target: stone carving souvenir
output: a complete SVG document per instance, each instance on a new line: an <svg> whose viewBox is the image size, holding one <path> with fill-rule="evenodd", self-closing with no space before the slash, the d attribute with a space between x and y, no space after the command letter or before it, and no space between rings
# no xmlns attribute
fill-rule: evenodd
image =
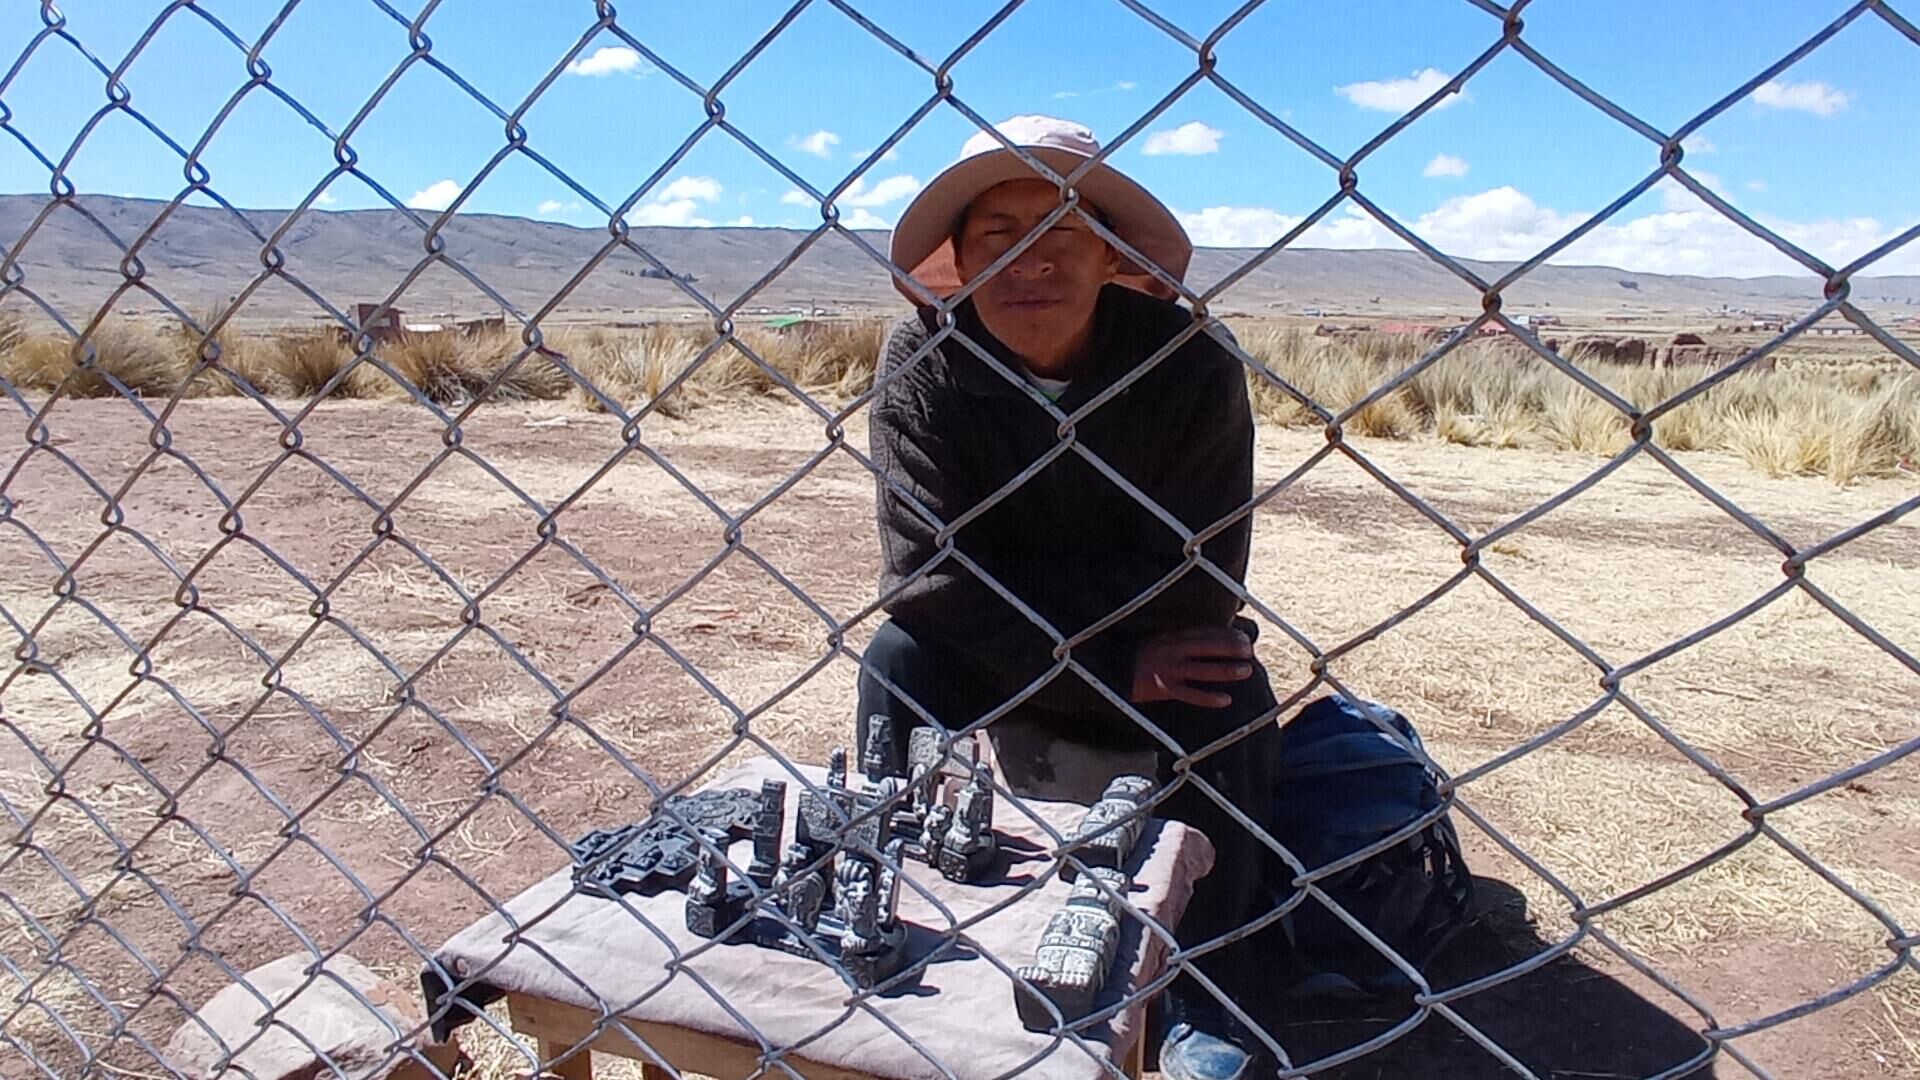
<svg viewBox="0 0 1920 1080"><path fill-rule="evenodd" d="M714 849L700 848L697 858L697 869L687 888L686 915L689 930L704 938L715 938L742 916L752 899L752 891L743 882L728 882L727 863L714 855L714 850L724 850L727 840L725 834L712 830L705 830L705 838L714 845Z"/></svg>
<svg viewBox="0 0 1920 1080"><path fill-rule="evenodd" d="M781 856L781 828L784 818L785 782L769 779L762 782L759 805L753 829L754 846L752 859L747 869L747 877L764 890L772 887L779 869Z"/></svg>
<svg viewBox="0 0 1920 1080"><path fill-rule="evenodd" d="M1125 872L1101 867L1079 877L1064 906L1051 917L1044 931L1031 965L1019 968L1017 972L1033 989L1015 983L1016 1010L1024 1027L1032 1031L1051 1030L1055 1022L1043 1001L1051 1001L1065 1021L1071 1022L1091 1013L1096 997L1108 979L1118 947L1121 925L1120 898L1131 885Z"/></svg>
<svg viewBox="0 0 1920 1080"><path fill-rule="evenodd" d="M770 780L763 785L753 818L754 858L746 873L757 885L765 875L770 893L759 900L759 910L743 922L741 916L756 902L746 883L726 884L724 865L708 856L688 890L687 923L690 932L713 939L738 922L741 927L726 939L771 948L816 960L824 956L835 961L855 986L868 989L898 974L907 963L905 927L898 921L898 860L903 857L903 840L892 836L893 814L883 811L885 798L898 794L898 784L869 783L859 792L848 790L844 750L833 752L824 788L799 794L792 836L771 875L763 869L780 837L785 819L784 784Z"/></svg>
<svg viewBox="0 0 1920 1080"><path fill-rule="evenodd" d="M573 845L574 863L573 877L577 887L649 895L671 888L684 888L694 873L700 850L688 828L711 830L731 841L751 836L760 810L760 800L748 789L729 788L667 798L663 811L641 823L610 830L594 830Z"/></svg>
<svg viewBox="0 0 1920 1080"><path fill-rule="evenodd" d="M978 733L955 742L948 751L941 748L943 734L938 728L917 726L908 737L907 776L869 772L861 795L882 806L892 802L892 834L902 839L903 854L938 870L956 882L978 882L990 876L997 862L998 844L992 829L993 800L988 768L982 761ZM892 758L899 741L891 718L879 713L869 718L867 764L877 765Z"/></svg>
<svg viewBox="0 0 1920 1080"><path fill-rule="evenodd" d="M997 843L992 828L993 794L983 772L976 774L960 793L952 811L952 822L944 831L936 858L938 868L944 877L957 882L977 881L986 876L997 858Z"/></svg>
<svg viewBox="0 0 1920 1080"><path fill-rule="evenodd" d="M1145 826L1146 814L1142 808L1153 787L1152 780L1137 775L1123 775L1112 780L1099 800L1089 810L1069 840L1073 857L1089 868L1123 869ZM1064 879L1073 883L1080 869L1071 859L1063 862L1061 872Z"/></svg>

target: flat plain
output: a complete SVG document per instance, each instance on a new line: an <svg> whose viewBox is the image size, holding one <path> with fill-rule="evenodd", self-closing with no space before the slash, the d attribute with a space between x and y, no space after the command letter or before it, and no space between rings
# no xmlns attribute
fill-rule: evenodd
<svg viewBox="0 0 1920 1080"><path fill-rule="evenodd" d="M153 421L124 399L62 400L31 425L17 408L0 418L0 444L27 447L7 480L0 602L19 659L4 678L0 798L29 843L5 856L0 958L30 979L60 939L62 961L32 989L83 1039L110 1026L74 973L126 1007L143 1002L155 963L184 1002L199 1003L227 978L194 943L241 971L312 941L347 950L405 984L437 943L568 859L556 840L646 816L651 784L689 783L764 747L809 762L851 738L856 652L874 627L873 479L863 466L865 412L833 421L775 392L645 420L641 449L626 449L619 420L562 402L483 405L450 429L416 403L322 401L289 434L258 402L234 397L180 402L156 451ZM1461 786L1459 823L1482 888L1479 916L1434 977L1454 986L1581 936L1568 955L1457 1006L1541 1075L1652 1075L1699 1052L1698 1028L1740 1026L1848 985L1888 964L1887 928L1839 888L1842 881L1909 928L1920 918L1920 774L1909 757L1764 816L1792 852L1742 814L1914 740L1915 673L1797 587L1671 656L1661 649L1752 604L1785 581L1782 553L1644 452L1568 502L1487 546L1465 576L1460 544L1372 469L1470 536L1481 536L1588 477L1606 458L1540 446L1495 450L1418 434L1393 440L1355 436L1258 507L1250 587L1346 688L1406 711ZM1920 1070L1920 975L1903 968L1865 993L1731 1044L1776 1075L1881 1076ZM1915 498L1910 471L1839 486L1819 476L1769 477L1729 452L1675 452L1679 467L1797 547L1835 536ZM1908 656L1920 651L1920 536L1910 515L1862 533L1808 561L1804 578ZM1494 1058L1433 1014L1409 1039L1325 1076L1503 1075ZM1269 1021L1300 1062L1403 1020L1281 1013ZM1256 483L1273 485L1328 446L1320 430L1261 425ZM1281 696L1315 692L1311 652L1264 614L1260 651ZM28 1006L8 1029L51 1063L74 1063L76 1048L47 1012ZM509 1043L474 1026L469 1049L489 1076L527 1067ZM147 1001L130 1026L158 1047L185 1015L164 997ZM1543 619L1614 667L1648 658L1615 687ZM136 1074L153 1064L124 1039L104 1059ZM1637 894L1745 836L1750 843L1651 892ZM1691 1003L1635 970L1601 936L1690 996ZM0 1076L36 1074L16 1058Z"/></svg>

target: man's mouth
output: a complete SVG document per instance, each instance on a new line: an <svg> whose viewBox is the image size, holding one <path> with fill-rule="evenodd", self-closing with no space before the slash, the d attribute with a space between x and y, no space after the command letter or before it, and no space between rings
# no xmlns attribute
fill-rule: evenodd
<svg viewBox="0 0 1920 1080"><path fill-rule="evenodd" d="M1060 302L1057 298L1046 296L1029 295L1031 296L1016 296L1004 298L1001 302L1004 307L1016 311L1034 311L1043 310L1056 305Z"/></svg>

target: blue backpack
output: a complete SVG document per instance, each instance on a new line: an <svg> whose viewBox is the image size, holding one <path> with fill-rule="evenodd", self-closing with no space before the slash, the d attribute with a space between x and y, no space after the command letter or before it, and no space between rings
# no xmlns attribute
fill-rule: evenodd
<svg viewBox="0 0 1920 1080"><path fill-rule="evenodd" d="M1435 775L1415 756L1389 736L1350 700L1331 695L1312 702L1282 727L1281 770L1274 787L1274 835L1312 871L1392 835L1442 805ZM1416 967L1423 967L1465 921L1472 899L1472 884L1453 825L1444 814L1388 848L1317 883L1351 915ZM1370 997L1406 991L1411 984L1403 972L1323 904L1309 896L1282 923L1297 968L1290 994L1297 997ZM1415 728L1397 712L1370 703L1367 707L1414 746L1422 745ZM1276 904L1296 894L1291 880L1277 883Z"/></svg>

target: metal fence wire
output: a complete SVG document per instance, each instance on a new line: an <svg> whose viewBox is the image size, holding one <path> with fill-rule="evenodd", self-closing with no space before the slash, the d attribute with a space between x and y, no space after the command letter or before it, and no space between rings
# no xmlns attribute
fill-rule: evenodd
<svg viewBox="0 0 1920 1080"><path fill-rule="evenodd" d="M265 940L312 956L304 981L329 980L367 1005L363 991L320 966L343 952L378 949L383 970L403 976L431 963L445 928L422 929L424 888L495 913L505 904L475 864L476 826L499 813L553 841L549 866L565 865L577 829L545 820L529 788L602 779L645 789L629 821L747 752L771 756L808 789L770 717L826 670L852 671L886 597L822 601L747 538L749 525L828 461L858 466L913 503L846 432L876 391L839 403L816 400L753 349L735 319L779 275L830 234L904 278L840 213L853 182L932 113L949 109L991 133L953 69L1022 6L1012 0L945 57L920 55L849 0L800 0L714 83L701 84L649 43L644 16L579 3L580 37L520 102L493 101L435 51L432 0L413 16L373 0L409 52L339 131L276 83L267 55L300 0L290 0L253 41L196 3L174 0L116 63L96 54L51 1L40 4L43 25L0 79L0 128L45 167L51 199L0 259L0 299L50 318L73 343L71 372L48 394L0 383L25 424L0 487L10 662L0 680L0 809L0 1076L181 1075L162 1053L166 1039L221 982L243 981L242 945ZM1283 237L1200 294L1151 266L1193 312L1192 327L1150 358L1150 368L1194 334L1209 334L1260 380L1319 417L1326 444L1223 521L1196 532L1157 504L1146 508L1183 541L1186 566L1235 590L1250 613L1311 657L1269 722L1320 692L1366 693L1343 679L1343 658L1475 580L1590 665L1591 704L1473 768L1443 776L1444 810L1485 850L1500 852L1563 900L1570 930L1533 953L1463 982L1440 983L1393 955L1418 988L1408 1011L1347 1046L1308 1055L1232 1000L1286 1077L1327 1071L1435 1027L1457 1031L1514 1074L1544 1077L1470 1012L1470 1001L1580 950L1613 958L1662 990L1698 1045L1659 1075L1717 1068L1771 1075L1738 1041L1920 973L1916 936L1864 882L1848 880L1775 825L1777 814L1882 772L1920 747L1920 734L1768 799L1627 689L1629 678L1798 593L1897 664L1912 694L1920 660L1809 578L1808 567L1919 508L1917 496L1814 543L1794 544L1653 441L1654 424L1836 315L1918 370L1920 355L1849 300L1855 277L1920 234L1916 225L1845 266L1831 266L1732 205L1685 166L1687 138L1855 22L1880 22L1920 47L1920 29L1887 2L1864 0L1678 128L1662 131L1588 86L1528 42L1525 2L1469 1L1486 20L1486 49L1418 106L1345 158L1330 152L1217 70L1217 53L1262 0L1197 38L1142 0L1121 0L1100 14L1140 20L1192 55L1192 71L1083 167L1064 177L1023 153L1034 172L1061 187L1062 204L1132 259L1151 265L1080 206L1074 185L1197 88L1209 84L1328 168L1335 192ZM304 403L266 397L224 353L224 333L263 287L296 289L353 341L353 364L405 381L370 333L292 271L281 248L331 182L352 176L418 229L419 259L382 300L397 307L423 273L451 271L509 314L520 348L466 404L452 407L413 387L403 410L435 433L398 491L364 485L314 436L328 387ZM1649 408L1630 402L1502 310L1505 291L1666 179L1824 281L1824 300L1768 341ZM1359 179L1374 154L1503 55L1512 53L1651 145L1647 173L1595 216L1493 281L1439 250L1368 197ZM1639 657L1603 656L1483 562L1483 555L1639 458L1649 459L1779 554L1779 582L1736 610ZM1493 325L1627 420L1631 443L1564 490L1487 532L1465 529L1346 437L1350 421ZM825 440L800 468L748 502L712 493L648 439L658 402L624 404L550 349L548 320L603 262L624 252L659 270L710 317L712 336L693 366L745 359L817 418ZM1309 397L1244 350L1212 312L1222 294L1340 208L1357 208L1481 296L1482 313L1356 401L1336 411ZM1612 709L1623 710L1738 801L1738 834L1705 854L1610 896L1577 890L1476 804L1475 784ZM1751 845L1776 847L1884 930L1884 956L1814 997L1728 1024L1684 984L1603 928L1604 915L1685 883ZM1461 563L1437 588L1347 640L1316 640L1202 554L1201 541L1277 499L1323 462L1343 458L1451 539ZM833 10L928 77L925 100L844 181L821 191L727 118L727 90L809 6ZM632 234L624 218L705 139L735 142L819 204L822 220L752 287L730 300L706 295ZM524 118L576 58L615 38L703 103L706 119L628 196L609 204L539 153ZM513 159L547 173L608 221L605 245L534 311L518 306L448 252L444 233L476 187ZM354 136L410 72L443 80L504 124L503 142L443 212L417 212L360 164ZM619 445L565 500L537 499L470 439L478 413L523 364L550 361L620 422ZM660 627L671 607L745 563L772 580L818 620L819 658L783 685L732 695ZM128 297L163 305L197 341L199 377L228 379L278 434L272 454L228 461L217 444L190 452L175 430L195 403L137 393L98 361L94 335ZM656 465L711 513L717 542L691 573L649 599L603 557L592 520L576 514L621 463ZM644 651L683 672L731 718L731 733L669 787L579 706L610 669ZM270 96L331 140L337 165L271 228L233 208L200 157L244 101ZM142 254L188 198L216 203L258 243L259 272L211 316L176 303L150 279ZM565 674L490 617L521 579L557 567L578 575L621 612L620 643L579 675ZM186 184L146 226L128 236L93 211L66 171L100 125L129 119L178 156ZM140 110L128 72L169 22L208 26L234 53L204 58L244 75L204 132L172 134ZM494 538L515 547L478 586L437 554L432 517L413 514L422 485L456 467L479 475L533 526ZM96 311L62 311L22 266L50 218L77 213L121 252L118 286ZM391 637L359 627L339 597L353 575L395 565L459 618L419 663L394 658ZM443 695L484 691L428 687L429 671L476 647L505 657L546 701L509 744L459 723ZM66 51L104 78L104 96L64 147L30 139L6 96L36 57ZM1214 941L1181 948L1168 928L1131 913L1171 951L1166 974L1134 995L1155 994L1220 945L1263 929L1296 903L1338 907L1313 874L1193 769L1250 731L1180 749L1174 788L1198 787L1294 867L1300 891L1285 907ZM334 529L351 555L318 574L261 538L283 483L343 491L358 510ZM345 719L327 681L289 674L329 636L378 666L386 701L370 722ZM229 1056L276 1031L293 1035L342 1079L407 1060L442 1075L417 1046L439 1015L396 1026L382 1062L335 1062L322 1038L277 1021L282 1000L252 991L269 1018ZM376 883L316 827L349 801L407 823ZM252 629L224 607L222 577L244 562L266 568L301 614L285 635ZM576 1045L514 1044L513 1070L565 1067L590 1039L611 1035L671 1073L675 1064L621 1016L637 1003L599 998L592 1031ZM84 383L103 381L138 446L105 472L74 445L102 433L62 420ZM175 646L193 632L215 633L229 645L214 662L259 683L243 709L214 709L195 699L196 660ZM167 476L218 528L195 551L128 505ZM53 477L99 525L80 548L53 539L22 494L33 476ZM281 783L286 762L252 730L274 722L321 734L324 753L297 766L321 776L294 796ZM1098 627L1069 636L997 581L992 588L1056 642L1055 665L1008 708L1054 679L1098 681L1074 652ZM138 620L100 590L100 566L140 565L139 587L170 592L167 617ZM460 784L410 791L378 759L396 752L452 756L463 766ZM869 1015L922 1055L929 1075L971 1075L889 1017L874 991L846 991L842 1016ZM1074 434L1118 389L1056 418L1060 454L1071 454L1146 499ZM130 741L130 718L162 709L182 767L162 768ZM268 841L235 846L199 815L210 799L273 824ZM1120 1071L1090 1032L1133 999L1054 1031L1054 1047ZM940 342L959 340L1017 385L1021 380L954 327L963 292L931 303ZM759 1071L792 1076L807 1047L755 1035ZM326 935L288 887L346 888ZM567 777L528 772L526 761L567 738L581 751ZM77 711L53 734L31 714L52 683ZM124 913L136 903L168 914L164 931L126 932ZM957 522L934 521L942 547L922 575L965 555L953 545ZM105 644L78 652L58 643L76 626L105 632ZM512 1036L497 1009L479 1013L465 1031ZM418 721L412 749L393 751L380 736ZM659 976L685 979L704 948L679 955ZM1009 979L1028 956L984 956ZM1001 814L1030 812L997 780ZM448 985L473 985L484 972L440 971ZM1116 690L1101 688L1114 707L1151 726ZM991 268L997 271L1037 239L1043 224ZM274 877L276 864L306 867L297 883ZM964 939L971 923L952 920L934 932ZM634 933L665 936L635 909Z"/></svg>

